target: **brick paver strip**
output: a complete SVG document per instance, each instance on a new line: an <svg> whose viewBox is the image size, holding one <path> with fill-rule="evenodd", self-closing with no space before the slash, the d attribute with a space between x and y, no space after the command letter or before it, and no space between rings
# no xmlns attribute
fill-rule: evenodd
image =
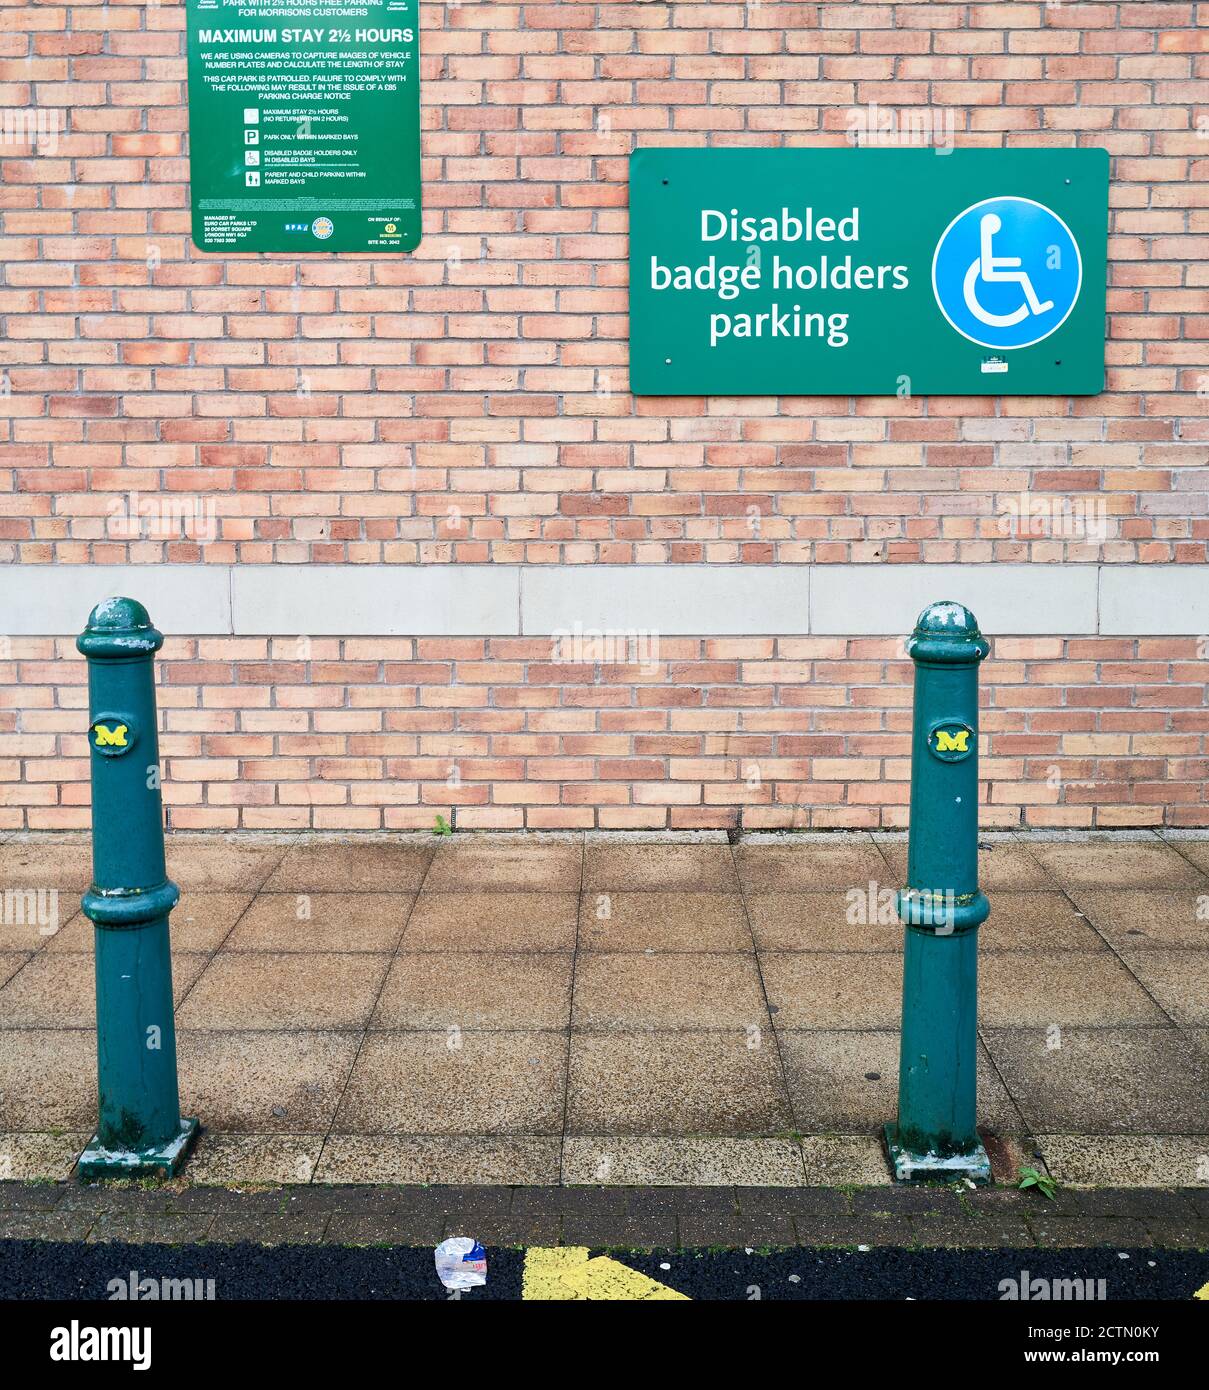
<svg viewBox="0 0 1209 1390"><path fill-rule="evenodd" d="M195 1240L308 1243L430 1245L449 1234L473 1234L488 1245L564 1244L608 1247L844 1245L949 1246L957 1248L1118 1246L1209 1249L1209 1190L1111 1189L1060 1191L1053 1201L1012 1189L884 1188L871 1189L482 1187L290 1186L243 1192L217 1187L151 1188L0 1182L0 1239L95 1240L112 1239L170 1243Z"/></svg>

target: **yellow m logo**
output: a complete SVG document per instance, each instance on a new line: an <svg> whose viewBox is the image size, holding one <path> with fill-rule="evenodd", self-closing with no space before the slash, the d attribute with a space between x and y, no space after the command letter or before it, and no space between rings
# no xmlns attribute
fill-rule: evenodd
<svg viewBox="0 0 1209 1390"><path fill-rule="evenodd" d="M102 724L97 724L95 728L96 732L96 746L100 747L111 746L124 748L127 744L127 736L128 728L127 724L121 724L111 729Z"/></svg>
<svg viewBox="0 0 1209 1390"><path fill-rule="evenodd" d="M951 733L941 730L936 731L936 752L969 752L967 744L969 731L964 729Z"/></svg>

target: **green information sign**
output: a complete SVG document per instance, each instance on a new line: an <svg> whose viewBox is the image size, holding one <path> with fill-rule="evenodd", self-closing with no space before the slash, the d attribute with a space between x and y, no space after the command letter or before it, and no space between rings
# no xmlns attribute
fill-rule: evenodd
<svg viewBox="0 0 1209 1390"><path fill-rule="evenodd" d="M418 0L187 0L189 101L193 242L203 252L400 252L415 249L421 235Z"/></svg>
<svg viewBox="0 0 1209 1390"><path fill-rule="evenodd" d="M632 155L630 174L630 379L639 395L1088 395L1104 389L1108 156L1104 150L768 149L647 148Z"/></svg>

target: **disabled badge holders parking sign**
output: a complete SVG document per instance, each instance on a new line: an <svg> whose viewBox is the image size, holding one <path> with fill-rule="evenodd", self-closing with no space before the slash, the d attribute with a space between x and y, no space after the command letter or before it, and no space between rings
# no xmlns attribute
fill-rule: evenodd
<svg viewBox="0 0 1209 1390"><path fill-rule="evenodd" d="M1104 388L1109 158L1104 149L646 148L630 157L630 380L639 395L1094 395Z"/></svg>

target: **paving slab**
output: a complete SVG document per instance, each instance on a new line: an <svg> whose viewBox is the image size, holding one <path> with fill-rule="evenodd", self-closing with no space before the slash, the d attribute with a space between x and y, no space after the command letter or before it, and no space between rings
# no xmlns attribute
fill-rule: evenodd
<svg viewBox="0 0 1209 1390"><path fill-rule="evenodd" d="M788 1031L779 1033L780 1054L784 1062L797 1129L806 1134L874 1132L896 1117L899 1073L899 1033L891 1030L838 1031ZM1025 1125L984 1048L980 1044L977 1061L977 1114L980 1125L1005 1134L1023 1134Z"/></svg>
<svg viewBox="0 0 1209 1390"><path fill-rule="evenodd" d="M0 1030L11 1028L95 1028L96 1012L95 969L91 955L41 952L31 958L0 990ZM207 965L209 956L174 950L172 962L174 996L178 1004Z"/></svg>
<svg viewBox="0 0 1209 1390"><path fill-rule="evenodd" d="M426 1033L369 1033L358 1057L335 1121L335 1132L476 1135L556 1135L562 1132L567 1038L556 1032L470 1032L450 1034L443 1031Z"/></svg>
<svg viewBox="0 0 1209 1390"><path fill-rule="evenodd" d="M1071 1025L1106 1026L1130 1024L1157 1025L1166 1021L1163 1013L1127 968L1109 953L1035 952L989 952L979 961L979 1017L984 1027Z"/></svg>
<svg viewBox="0 0 1209 1390"><path fill-rule="evenodd" d="M798 845L741 845L735 849L735 861L744 893L761 892L819 891L867 887L870 880L888 888L902 885L894 879L886 860L870 840L862 844L829 845L809 842Z"/></svg>
<svg viewBox="0 0 1209 1390"><path fill-rule="evenodd" d="M579 892L581 886L583 849L577 845L458 844L437 848L423 886L427 891L474 890L557 892Z"/></svg>
<svg viewBox="0 0 1209 1390"><path fill-rule="evenodd" d="M317 1134L244 1134L203 1132L188 1163L188 1175L191 1182L224 1184L239 1183L310 1183L313 1179L324 1136Z"/></svg>
<svg viewBox="0 0 1209 1390"><path fill-rule="evenodd" d="M347 1135L333 1134L326 1140L314 1180L323 1183L361 1182L375 1183L554 1184L559 1183L561 1140L553 1136L515 1136Z"/></svg>
<svg viewBox="0 0 1209 1390"><path fill-rule="evenodd" d="M170 934L173 952L189 952L209 953L218 949L253 901L252 893L183 892L180 901L170 914ZM47 952L66 952L94 954L94 924L81 912L45 942Z"/></svg>
<svg viewBox="0 0 1209 1390"><path fill-rule="evenodd" d="M983 1034L988 1051L1032 1133L1145 1135L1209 1134L1209 1068L1204 1057L1174 1028L1143 1028L1095 1029L1063 1027L1055 1033L1047 1029L987 1029Z"/></svg>
<svg viewBox="0 0 1209 1390"><path fill-rule="evenodd" d="M177 1035L181 1103L185 1114L202 1116L210 1130L253 1133L274 1132L324 1133L332 1122L359 1047L359 1034L297 1029L285 1032L201 1031L183 1028Z"/></svg>
<svg viewBox="0 0 1209 1390"><path fill-rule="evenodd" d="M400 844L378 842L367 844L328 844L296 846L282 857L263 889L270 893L409 893L420 889L434 851L408 843Z"/></svg>
<svg viewBox="0 0 1209 1390"><path fill-rule="evenodd" d="M420 894L404 932L403 946L406 951L557 951L574 949L579 898L575 893L487 891L430 891Z"/></svg>
<svg viewBox="0 0 1209 1390"><path fill-rule="evenodd" d="M398 946L415 899L411 894L349 892L325 893L262 893L245 913L224 944L224 951L266 951L391 952Z"/></svg>
<svg viewBox="0 0 1209 1390"><path fill-rule="evenodd" d="M769 1041L750 1048L742 1030L721 1032L679 1032L573 1033L571 1043L566 1136L630 1136L731 1137L787 1135L793 1122L778 1063Z"/></svg>
<svg viewBox="0 0 1209 1390"><path fill-rule="evenodd" d="M902 951L904 927L880 893L893 891L885 883L876 886L871 899L868 884L846 891L752 892L745 897L756 944L761 951L870 951L891 952Z"/></svg>
<svg viewBox="0 0 1209 1390"><path fill-rule="evenodd" d="M595 843L585 847L583 886L585 892L631 890L738 892L739 887L732 851L727 844L661 845L612 845Z"/></svg>
<svg viewBox="0 0 1209 1390"><path fill-rule="evenodd" d="M96 1059L96 1035L91 1029L16 1029L0 1034L0 1131L82 1130L95 1126L97 1110Z"/></svg>
<svg viewBox="0 0 1209 1390"><path fill-rule="evenodd" d="M1108 947L1094 927L1064 893L1044 891L1020 892L998 890L987 893L991 914L979 931L979 951L1007 951L1066 952L1105 951Z"/></svg>
<svg viewBox="0 0 1209 1390"><path fill-rule="evenodd" d="M835 1135L806 1135L801 1140L806 1184L827 1186L840 1184L863 1186L889 1185L891 1181L890 1167L879 1136L860 1134L847 1136Z"/></svg>
<svg viewBox="0 0 1209 1390"><path fill-rule="evenodd" d="M1193 1027L1209 1026L1209 950L1172 949L1163 951L1150 950L1128 951L1124 956L1127 965L1165 1013L1178 1024Z"/></svg>
<svg viewBox="0 0 1209 1390"><path fill-rule="evenodd" d="M738 893L652 890L638 892L603 890L583 893L580 906L579 945L581 950L603 952L667 951L680 952L751 951L753 942L742 898Z"/></svg>
<svg viewBox="0 0 1209 1390"><path fill-rule="evenodd" d="M870 1029L897 1027L901 1021L902 955L883 953L840 953L760 952L759 959L775 1026L779 1029Z"/></svg>
<svg viewBox="0 0 1209 1390"><path fill-rule="evenodd" d="M255 891L261 888L288 851L285 843L261 843L237 835L225 836L167 837L166 858L169 877L185 891Z"/></svg>
<svg viewBox="0 0 1209 1390"><path fill-rule="evenodd" d="M388 955L364 953L281 953L224 952L211 960L177 1014L181 1027L228 1030L365 1027L392 958ZM0 1013L5 1007L0 991Z"/></svg>
<svg viewBox="0 0 1209 1390"><path fill-rule="evenodd" d="M674 1185L724 1186L766 1184L782 1187L803 1183L805 1177L799 1143L789 1139L753 1139L596 1136L570 1136L564 1143L562 1181L567 1184Z"/></svg>
<svg viewBox="0 0 1209 1390"><path fill-rule="evenodd" d="M71 1171L90 1136L90 1130L36 1132L35 1133L8 1132L0 1133L0 1174L4 1179L57 1180L65 1179Z"/></svg>
<svg viewBox="0 0 1209 1390"><path fill-rule="evenodd" d="M1147 947L1206 947L1209 943L1209 895L1194 886L1177 890L1107 889L1076 887L1071 890L1071 897L1093 926L1115 947L1123 950Z"/></svg>
<svg viewBox="0 0 1209 1390"><path fill-rule="evenodd" d="M1106 1134L1039 1134L1035 1140L1049 1171L1061 1184L1112 1188L1202 1187L1209 1193L1209 1134L1196 1137L1176 1135L1128 1135Z"/></svg>
<svg viewBox="0 0 1209 1390"><path fill-rule="evenodd" d="M1100 842L1070 843L1038 841L1030 846L1030 851L1061 887L1122 888L1155 888L1164 890L1206 884L1205 872L1189 862L1187 857L1159 841L1111 843Z"/></svg>
<svg viewBox="0 0 1209 1390"><path fill-rule="evenodd" d="M649 953L632 954L614 953L580 954L576 969L573 1026L579 1029L729 1029L742 1039L746 1029L768 1029L770 1021L754 956L736 953Z"/></svg>
<svg viewBox="0 0 1209 1390"><path fill-rule="evenodd" d="M64 910L70 910L73 896L77 907L81 895L90 885L92 874L91 846L88 841L70 840L64 842L41 840L35 842L15 840L5 842L0 859L0 888L31 889L58 893Z"/></svg>
<svg viewBox="0 0 1209 1390"><path fill-rule="evenodd" d="M571 952L496 952L404 952L394 958L369 1026L376 1029L502 1029L507 1030L566 1029L570 1015L573 960Z"/></svg>

